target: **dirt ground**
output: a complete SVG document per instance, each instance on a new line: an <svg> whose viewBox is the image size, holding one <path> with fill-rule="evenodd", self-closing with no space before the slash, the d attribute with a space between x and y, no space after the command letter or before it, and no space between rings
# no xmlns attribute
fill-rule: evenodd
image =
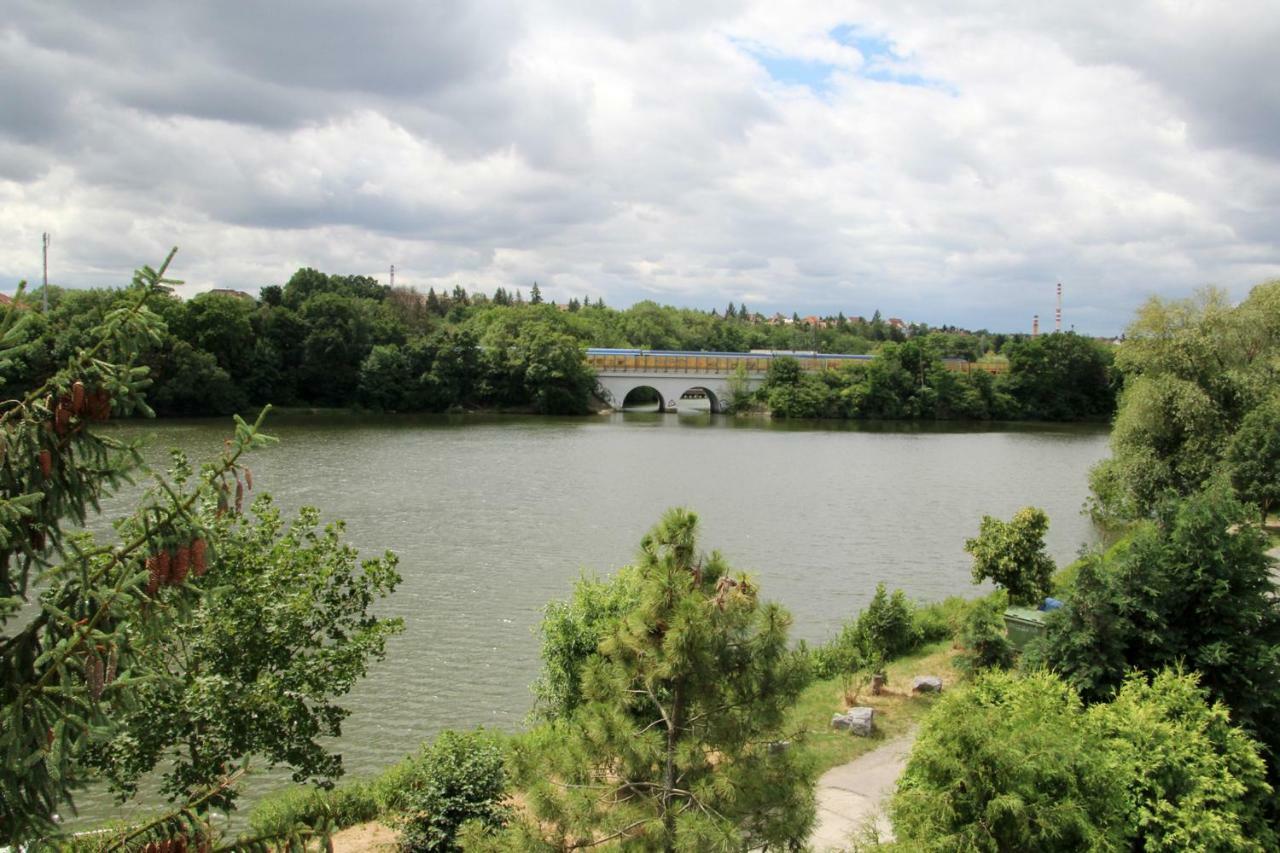
<svg viewBox="0 0 1280 853"><path fill-rule="evenodd" d="M398 834L395 830L379 822L375 821L350 827L335 834L332 839L334 853L391 853L396 850Z"/></svg>

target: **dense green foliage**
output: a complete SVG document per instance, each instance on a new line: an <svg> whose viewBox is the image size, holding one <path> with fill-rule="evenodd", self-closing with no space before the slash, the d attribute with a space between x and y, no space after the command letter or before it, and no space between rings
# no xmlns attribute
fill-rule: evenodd
<svg viewBox="0 0 1280 853"><path fill-rule="evenodd" d="M1096 516L1114 522L1150 516L1168 493L1187 495L1204 485L1219 471L1237 432L1249 423L1229 466L1239 478L1240 497L1255 503L1275 490L1274 471L1263 459L1257 467L1242 466L1242 455L1275 453L1259 430L1268 415L1249 419L1254 410L1271 411L1269 401L1280 381L1280 285L1279 281L1257 286L1242 304L1232 307L1222 292L1209 290L1189 300L1171 301L1152 298L1138 313L1117 356L1115 365L1126 380L1111 438L1113 456L1096 467L1091 476Z"/></svg>
<svg viewBox="0 0 1280 853"><path fill-rule="evenodd" d="M891 805L891 815L898 840L911 849L1002 851L1025 850L1084 851L1118 846L1124 788L1112 765L1085 740L1081 703L1068 686L1044 673L1022 677L996 672L981 677L968 688L945 692L924 722Z"/></svg>
<svg viewBox="0 0 1280 853"><path fill-rule="evenodd" d="M255 803L249 817L253 837L281 837L300 826L332 825L336 829L375 819L388 808L387 792L380 778L370 781L366 780L347 782L330 789L313 786L290 786L267 795Z"/></svg>
<svg viewBox="0 0 1280 853"><path fill-rule="evenodd" d="M988 579L1006 591L1012 604L1038 606L1050 590L1055 566L1045 550L1044 535L1048 528L1048 516L1036 507L1023 507L1007 522L983 515L978 537L966 540L964 548L973 557L972 574L975 584Z"/></svg>
<svg viewBox="0 0 1280 853"><path fill-rule="evenodd" d="M1227 474L1240 499L1259 508L1261 519L1265 521L1272 507L1280 505L1280 393L1273 395L1246 416L1228 445L1225 458Z"/></svg>
<svg viewBox="0 0 1280 853"><path fill-rule="evenodd" d="M634 603L610 620L596 650L581 666L581 699L569 716L536 729L515 746L512 764L530 805L528 817L484 843L505 850L559 850L611 839L625 850L780 849L804 842L814 819L813 772L797 751L778 745L786 715L810 677L806 657L788 648L789 616L776 605L760 602L755 584L744 575L732 575L719 554L701 555L697 547L697 517L685 510L671 510L644 540L627 585L634 584Z"/></svg>
<svg viewBox="0 0 1280 853"><path fill-rule="evenodd" d="M965 373L948 370L942 360L949 350L949 336L931 334L879 347L875 361L856 363L818 374L800 372L797 362L782 358L772 364L761 394L775 417L890 419L1020 419L1079 420L1108 416L1114 403L1110 374L1111 352L1091 340L1069 333L1048 335L1009 344L1009 372L996 376L978 368Z"/></svg>
<svg viewBox="0 0 1280 853"><path fill-rule="evenodd" d="M491 297L457 288L447 294L386 287L365 276L328 275L309 268L297 271L285 285L264 287L259 299L224 291L201 294L189 300L162 299L153 307L164 323L141 353L156 383L149 397L158 413L174 415L223 414L260 404L364 407L387 411L441 411L456 407L492 407L548 413L586 412L596 383L581 353L585 346L744 352L752 349L882 354L876 362L823 376L774 377L762 398L780 417L931 418L1022 418L1072 420L1107 416L1112 406L1109 348L1070 333L1036 338L933 330L921 325L890 325L876 315L869 321L839 317L811 322L771 321L734 305L722 313L665 307L645 301L620 311L574 299L565 307L512 295L501 288ZM80 346L88 329L123 298L120 291L59 290L51 288L49 313L33 312L26 332L35 346L14 363L3 392L11 395L41 383L65 355ZM942 357L975 360L1003 349L1009 353L1011 372L996 378L980 370L967 375L945 370ZM754 407L757 397L741 387L730 399L736 412Z"/></svg>
<svg viewBox="0 0 1280 853"><path fill-rule="evenodd" d="M846 623L836 637L810 651L815 676L823 679L860 670L882 672L884 665L923 646L951 636L954 629L951 622L960 603L958 599L921 608L910 601L900 589L889 594L881 582L868 606L853 619Z"/></svg>
<svg viewBox="0 0 1280 853"><path fill-rule="evenodd" d="M1210 695L1231 709L1232 718L1269 747L1274 779L1280 738L1280 609L1269 574L1266 540L1256 528L1242 523L1248 515L1225 487L1216 487L1179 501L1168 501L1159 508L1157 518L1136 528L1126 546L1083 565L1064 608L1051 615L1044 650L1045 660L1090 702L1110 697L1131 669L1150 671L1179 664L1197 672Z"/></svg>
<svg viewBox="0 0 1280 853"><path fill-rule="evenodd" d="M253 486L242 456L270 440L239 417L221 455L195 471L180 457L169 477L159 475L101 542L83 529L102 499L143 470L136 448L101 435L94 425L119 414L150 413L140 394L151 382L139 354L164 343L164 323L151 306L168 306L166 264L140 270L129 288L98 299L100 311L67 315L70 332L48 348L41 335L49 317L18 304L0 316L0 362L10 378L42 362L49 381L25 396L7 401L0 419L5 459L0 483L0 755L0 842L59 845L55 814L69 809L75 789L100 771L125 798L134 792L140 776L163 764L163 788L175 805L135 826L97 838L104 844L137 847L149 841L204 838L209 809L231 805L236 782L254 754L293 768L298 778L330 778L340 772L340 759L315 739L336 732L345 711L334 702L381 652L384 636L396 626L373 619L368 608L397 582L393 557L367 563L359 576L352 575L354 552L340 541L340 526L316 535L315 512L305 513L287 532L265 502L255 523L240 519L244 490Z"/></svg>
<svg viewBox="0 0 1280 853"><path fill-rule="evenodd" d="M457 842L458 831L466 822L477 822L481 831L498 830L510 819L510 809L505 803L507 785L503 744L498 737L483 731L464 733L444 731L411 762L412 771L399 777L402 787L398 795L401 827L400 849L408 853L444 853L461 849Z"/></svg>
<svg viewBox="0 0 1280 853"><path fill-rule="evenodd" d="M633 570L624 568L608 581L583 576L575 586L569 601L553 601L546 606L540 627L542 671L532 690L536 698L535 713L545 720L568 719L582 701L582 671L588 660L596 654L600 643L614 624L637 604L638 578Z"/></svg>
<svg viewBox="0 0 1280 853"><path fill-rule="evenodd" d="M121 796L135 795L140 776L162 767L164 793L185 798L217 782L227 764L249 754L292 768L294 781L313 779L328 782L342 773L341 756L325 748L318 739L338 736L348 711L334 702L366 674L369 663L383 657L387 637L401 628L400 620L379 620L368 611L376 600L393 592L399 581L394 554L359 563L355 549L342 541L343 525L338 521L320 530L318 510L305 507L288 526L267 496L254 501L252 516L216 515L216 506L206 506L202 523L219 544L217 562L202 579L203 592L179 632L156 639L139 651L151 672L163 672L167 677L138 683L129 704L115 713L113 738L90 749L90 762ZM218 799L224 809L234 796L230 790Z"/></svg>
<svg viewBox="0 0 1280 853"><path fill-rule="evenodd" d="M997 668L1003 669L1012 666L1015 660L1015 649L1007 636L1002 614L1004 609L1002 600L998 598L994 600L983 599L973 602L964 617L957 634L957 639L963 650L957 657L957 665L962 671L972 674L982 670Z"/></svg>
<svg viewBox="0 0 1280 853"><path fill-rule="evenodd" d="M1054 333L1020 341L1012 341L1001 351L1009 360L1010 370L1001 387L1017 404L1019 417L1036 420L1064 421L1106 417L1112 413L1115 403L1112 370L1112 352L1092 340L1070 333Z"/></svg>
<svg viewBox="0 0 1280 853"><path fill-rule="evenodd" d="M1255 744L1231 723L1223 705L1209 704L1192 676L1169 671L1158 673L1150 684L1140 675L1127 679L1113 702L1086 709L1073 690L1054 676L1044 671L1023 675L995 672L978 677L971 685L943 696L924 724L891 806L896 836L905 849L1002 851L1011 850L1274 850L1276 836L1264 820L1271 794Z"/></svg>

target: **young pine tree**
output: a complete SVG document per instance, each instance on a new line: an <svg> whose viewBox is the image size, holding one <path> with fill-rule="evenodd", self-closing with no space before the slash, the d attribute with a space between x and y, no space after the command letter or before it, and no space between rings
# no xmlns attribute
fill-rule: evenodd
<svg viewBox="0 0 1280 853"><path fill-rule="evenodd" d="M697 549L697 516L690 511L673 508L643 540L639 562L629 570L628 584L635 589L633 603L604 629L597 650L582 662L581 701L570 716L538 730L517 750L514 762L521 786L527 789L532 817L488 842L500 849L555 850L612 842L629 851L783 849L803 843L814 820L813 769L782 741L784 718L810 677L806 661L787 647L790 616L776 605L760 602L755 584L744 575L732 575L719 554L701 555Z"/></svg>

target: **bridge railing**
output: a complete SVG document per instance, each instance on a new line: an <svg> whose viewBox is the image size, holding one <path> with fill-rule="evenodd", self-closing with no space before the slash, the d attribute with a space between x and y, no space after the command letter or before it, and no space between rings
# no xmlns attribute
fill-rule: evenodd
<svg viewBox="0 0 1280 853"><path fill-rule="evenodd" d="M599 349L587 349L587 362L598 372L612 373L629 372L696 374L732 374L742 367L750 374L764 374L773 359L784 356L796 359L804 371L811 372L836 369L849 364L866 364L874 360L875 356L868 355L770 352L762 353L687 352ZM966 373L978 370L994 373L1004 373L1009 368L1006 361L971 362L957 358L943 359L944 366L949 370Z"/></svg>

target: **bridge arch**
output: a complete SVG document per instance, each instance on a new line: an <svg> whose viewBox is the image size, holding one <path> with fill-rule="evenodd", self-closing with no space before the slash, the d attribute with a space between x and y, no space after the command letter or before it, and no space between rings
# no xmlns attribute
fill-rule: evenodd
<svg viewBox="0 0 1280 853"><path fill-rule="evenodd" d="M695 385L686 389L681 395L681 399L695 392L700 392L708 400L710 413L718 413L722 411L720 400L714 390L706 385Z"/></svg>
<svg viewBox="0 0 1280 853"><path fill-rule="evenodd" d="M646 406L656 404L658 413L669 411L671 407L667 403L662 390L650 384L639 384L631 387L618 399L618 406L623 410L634 407Z"/></svg>

